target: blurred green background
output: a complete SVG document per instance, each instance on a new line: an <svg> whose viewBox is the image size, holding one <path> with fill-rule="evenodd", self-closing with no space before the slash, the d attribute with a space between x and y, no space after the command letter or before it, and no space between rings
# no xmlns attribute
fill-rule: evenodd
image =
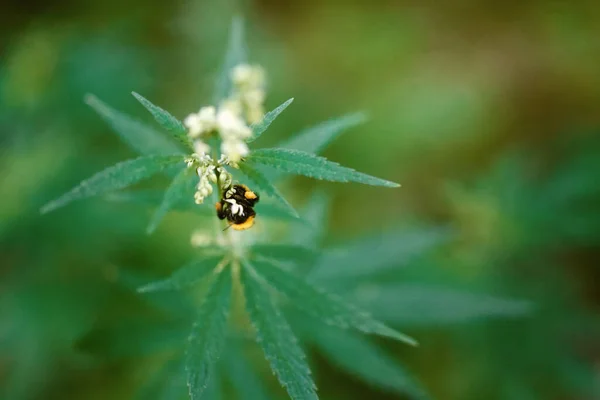
<svg viewBox="0 0 600 400"><path fill-rule="evenodd" d="M152 305L120 283L122 270L162 277L195 254L188 237L207 220L184 214L171 214L153 237L143 234L151 209L93 199L40 217L39 207L99 169L135 155L82 100L90 92L116 108L150 122L149 116L129 93L135 90L180 118L208 103L225 45L232 15L245 14L252 61L263 65L269 74L268 109L293 96L296 100L257 144L270 146L315 123L352 111L364 110L370 117L368 123L350 130L324 153L328 158L364 172L402 183L398 190L296 179L281 186L293 203L301 206L313 188L324 190L332 195L324 247L375 237L382 231L423 226L451 227L452 239L373 280L357 279L351 285L360 292L385 282L437 285L472 292L531 301L532 312L518 318L462 318L454 314L473 305L449 304L428 321L407 321L397 326L419 339L421 347L414 349L375 340L387 354L405 365L435 399L464 400L496 399L539 400L600 399L600 50L600 4L596 1L477 2L473 1L259 1L246 3L195 1L4 1L0 15L0 259L0 399L129 399L135 397L161 356L119 352L119 334L152 335L142 321L157 317ZM307 348L322 399L410 398L373 386L345 373L315 350ZM275 398L286 398L268 372L263 374ZM383 314L394 314L398 300L393 293ZM257 369L267 368L256 351Z"/></svg>

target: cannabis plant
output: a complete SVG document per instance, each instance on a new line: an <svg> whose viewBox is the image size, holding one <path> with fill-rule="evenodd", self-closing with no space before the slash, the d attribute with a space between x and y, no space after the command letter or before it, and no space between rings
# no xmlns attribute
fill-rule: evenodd
<svg viewBox="0 0 600 400"><path fill-rule="evenodd" d="M352 125L361 119L360 115L347 116L306 131L278 148L249 148L294 100L289 99L270 112L264 113L265 86L263 69L247 62L241 23L237 20L233 26L227 57L215 93L213 106L205 106L182 122L137 93L132 93L170 136L166 136L111 108L91 94L86 100L130 146L141 153L141 157L118 163L85 180L65 194L45 205L41 211L47 213L77 200L111 193L162 173L172 179L150 221L147 231L151 234L169 211L182 205L205 208L214 214L213 230L194 234L193 241L199 249L199 257L176 271L167 279L145 284L137 290L142 293L185 289L193 285L202 286L205 292L189 334L183 363L190 397L195 400L203 396L226 343L230 311L242 297L257 340L280 383L292 399L317 399L316 389L304 353L280 308L280 297L309 316L331 326L378 335L415 345L414 339L389 327L355 306L306 279L301 268L289 261L307 260L314 256L315 250L304 246L263 242L254 224L254 214L259 222L263 211L265 215L301 218L274 184L281 173L286 173L335 182L352 182L395 189L398 184L353 170L316 155L344 128ZM273 199L261 209L258 195L254 190ZM233 228L224 230L217 214ZM217 211L207 204L210 197ZM238 288L244 296L234 296Z"/></svg>

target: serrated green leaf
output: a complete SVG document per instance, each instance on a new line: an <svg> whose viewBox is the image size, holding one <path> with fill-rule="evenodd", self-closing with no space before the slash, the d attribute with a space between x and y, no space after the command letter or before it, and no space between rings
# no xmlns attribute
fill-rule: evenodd
<svg viewBox="0 0 600 400"><path fill-rule="evenodd" d="M226 55L217 82L213 99L213 104L220 104L223 100L229 96L231 89L231 73L233 68L237 65L247 63L247 53L244 35L244 20L240 17L235 17L232 21Z"/></svg>
<svg viewBox="0 0 600 400"><path fill-rule="evenodd" d="M178 163L183 164L183 157L179 156L147 156L118 163L102 171L83 181L77 186L58 198L50 202L44 206L40 210L42 214L49 212L64 206L70 202L104 194L108 192L124 188L132 185L150 177Z"/></svg>
<svg viewBox="0 0 600 400"><path fill-rule="evenodd" d="M429 398L420 386L414 380L401 364L361 336L345 331L328 328L308 329L305 331L310 334L309 340L336 366L354 376L374 386L384 390L398 393L404 395L409 395L411 399L417 399L424 400Z"/></svg>
<svg viewBox="0 0 600 400"><path fill-rule="evenodd" d="M222 351L225 342L227 322L230 308L232 286L231 271L227 269L218 273L202 304L198 313L189 338L186 354L186 370L189 393L192 400L200 399L207 385L212 374L212 370Z"/></svg>
<svg viewBox="0 0 600 400"><path fill-rule="evenodd" d="M294 228L290 233L290 237L288 243L305 247L317 249L322 242L326 230L331 199L329 195L322 191L315 191L301 210L302 217L307 223Z"/></svg>
<svg viewBox="0 0 600 400"><path fill-rule="evenodd" d="M295 150L275 148L254 150L246 159L246 162L268 166L293 174L302 175L317 179L338 182L353 182L376 186L393 187L398 187L399 184L361 173L328 160L322 157L316 156L308 153Z"/></svg>
<svg viewBox="0 0 600 400"><path fill-rule="evenodd" d="M392 268L398 268L407 264L415 258L445 243L452 238L452 232L446 227L428 227L416 229L407 229L387 232L370 237L364 237L341 246L325 251L316 264L310 275L311 280L317 281L338 282L359 279L386 271Z"/></svg>
<svg viewBox="0 0 600 400"><path fill-rule="evenodd" d="M256 261L259 266L259 274L276 290L288 298L293 306L320 320L329 325L345 329L352 328L367 333L389 337L416 346L416 341L410 337L395 330L376 320L367 313L357 308L341 298L309 284L301 277L295 275L273 260Z"/></svg>
<svg viewBox="0 0 600 400"><path fill-rule="evenodd" d="M152 115L158 124L168 131L178 141L188 148L186 149L193 150L192 144L187 134L187 130L183 123L165 110L155 105L145 98L136 92L132 92L132 94Z"/></svg>
<svg viewBox="0 0 600 400"><path fill-rule="evenodd" d="M259 170L243 162L242 161L239 165L240 171L244 174L256 184L259 189L268 195L272 197L278 201L285 207L286 211L296 218L299 218L298 214L296 211L270 182Z"/></svg>
<svg viewBox="0 0 600 400"><path fill-rule="evenodd" d="M284 261L290 261L296 263L301 263L310 264L314 261L318 254L316 250L306 247L287 244L271 244L257 243L252 245L251 249L253 254L268 258Z"/></svg>
<svg viewBox="0 0 600 400"><path fill-rule="evenodd" d="M275 147L302 151L313 154L318 154L324 150L332 141L339 137L343 131L366 121L367 117L364 113L357 112L326 121L304 130L279 144ZM279 180L284 173L270 168L265 172L271 181Z"/></svg>
<svg viewBox="0 0 600 400"><path fill-rule="evenodd" d="M274 120L295 100L291 98L286 101L274 109L266 113L261 121L251 126L253 132L253 136L246 141L252 142L259 138L269 127Z"/></svg>
<svg viewBox="0 0 600 400"><path fill-rule="evenodd" d="M250 363L246 356L244 356L242 346L237 341L230 338L223 356L224 365L222 371L227 371L224 375L226 379L230 382L232 387L236 393L238 399L267 400L271 398L268 395L267 388L261 383L261 378Z"/></svg>
<svg viewBox="0 0 600 400"><path fill-rule="evenodd" d="M177 270L168 278L164 280L150 283L143 286L136 290L140 293L169 290L177 290L192 286L210 275L216 269L223 264L227 262L222 256L212 256L190 262Z"/></svg>
<svg viewBox="0 0 600 400"><path fill-rule="evenodd" d="M531 312L533 308L531 303L526 301L500 298L482 294L467 293L452 289L421 284L399 283L401 284L381 284L359 289L355 294L355 298L366 308L372 311L379 318L393 324L424 326L436 326L463 323L486 318L509 317L522 317Z"/></svg>
<svg viewBox="0 0 600 400"><path fill-rule="evenodd" d="M304 130L278 145L277 147L302 151L313 154L318 154L323 150L345 130L357 125L364 123L367 119L366 115L361 112L357 112L329 120Z"/></svg>
<svg viewBox="0 0 600 400"><path fill-rule="evenodd" d="M162 219L172 207L182 202L182 201L186 196L192 199L196 181L195 179L196 175L194 170L189 168L184 168L175 177L165 192L160 205L156 210L147 229L147 233L152 234Z"/></svg>
<svg viewBox="0 0 600 400"><path fill-rule="evenodd" d="M142 190L123 191L113 192L108 194L103 197L104 200L111 202L128 204L129 203L136 205L145 205L153 207L158 207L160 204L164 196L164 190L148 189L140 189Z"/></svg>
<svg viewBox="0 0 600 400"><path fill-rule="evenodd" d="M316 388L312 379L310 369L305 360L305 356L287 322L280 311L276 306L267 287L263 285L252 266L246 262L241 270L247 310L257 335L257 341L261 347L275 375L293 400L317 400Z"/></svg>
<svg viewBox="0 0 600 400"><path fill-rule="evenodd" d="M164 155L183 154L179 147L161 133L133 118L112 108L93 95L86 95L85 102L94 109L131 148L143 155Z"/></svg>
<svg viewBox="0 0 600 400"><path fill-rule="evenodd" d="M206 389L203 393L202 398L206 400L220 400L224 399L223 389L221 383L220 373L217 369L213 369L211 376L208 381ZM181 398L178 399L181 400Z"/></svg>

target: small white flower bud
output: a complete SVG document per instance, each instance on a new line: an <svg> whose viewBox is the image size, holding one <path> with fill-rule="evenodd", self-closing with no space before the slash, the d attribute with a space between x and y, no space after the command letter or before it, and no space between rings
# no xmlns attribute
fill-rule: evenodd
<svg viewBox="0 0 600 400"><path fill-rule="evenodd" d="M201 196L205 198L206 197L208 197L211 193L210 194L208 188L209 188L213 189L209 186L210 187L203 187L199 189L198 194L199 192Z"/></svg>
<svg viewBox="0 0 600 400"><path fill-rule="evenodd" d="M220 109L217 115L217 123L220 135L225 140L231 140L241 138L247 138L252 136L252 131L246 124L243 119L234 113L227 109Z"/></svg>
<svg viewBox="0 0 600 400"><path fill-rule="evenodd" d="M221 189L225 190L230 188L232 184L232 178L230 174L228 173L221 175L220 176Z"/></svg>
<svg viewBox="0 0 600 400"><path fill-rule="evenodd" d="M249 154L249 149L245 142L238 140L227 140L222 142L221 147L221 152L226 155L230 161L235 163L240 162L241 158Z"/></svg>
<svg viewBox="0 0 600 400"><path fill-rule="evenodd" d="M221 154L219 159L218 162L219 165L227 165L229 164L229 160L226 155L222 154Z"/></svg>
<svg viewBox="0 0 600 400"><path fill-rule="evenodd" d="M194 195L194 199L195 203L199 205L204 203L204 198L201 193L197 192Z"/></svg>
<svg viewBox="0 0 600 400"><path fill-rule="evenodd" d="M212 194L213 190L212 186L206 177L207 176L203 176L200 180L198 187L198 192L204 197L206 197Z"/></svg>
<svg viewBox="0 0 600 400"><path fill-rule="evenodd" d="M226 179L231 179L231 175L224 167L220 167L216 169L219 171L220 177L221 180Z"/></svg>
<svg viewBox="0 0 600 400"><path fill-rule="evenodd" d="M210 148L207 144L200 140L195 140L193 143L195 153L200 154L198 155L207 154L210 152Z"/></svg>
<svg viewBox="0 0 600 400"><path fill-rule="evenodd" d="M226 110L237 116L239 116L242 114L243 106L239 97L238 96L234 96L225 100L221 103L219 107L219 111L224 110Z"/></svg>
<svg viewBox="0 0 600 400"><path fill-rule="evenodd" d="M201 108L198 113L198 117L201 121L203 123L206 125L214 124L215 120L216 112L216 110L214 106L207 106Z"/></svg>
<svg viewBox="0 0 600 400"><path fill-rule="evenodd" d="M206 188L208 191L208 195L211 195L213 193L213 189L212 185L207 186Z"/></svg>
<svg viewBox="0 0 600 400"><path fill-rule="evenodd" d="M204 174L208 179L210 182L215 183L217 182L217 176L215 172L215 166L213 165L208 165L210 166L206 167L206 170Z"/></svg>
<svg viewBox="0 0 600 400"><path fill-rule="evenodd" d="M207 233L202 231L196 231L192 234L191 239L191 245L195 247L203 247L211 245L213 241L212 237Z"/></svg>
<svg viewBox="0 0 600 400"><path fill-rule="evenodd" d="M232 70L231 74L231 78L234 84L239 85L246 84L251 80L252 74L252 66L245 64L236 65Z"/></svg>
<svg viewBox="0 0 600 400"><path fill-rule="evenodd" d="M191 114L186 117L184 121L184 125L188 128L188 135L193 138L199 136L202 132L202 126L198 118L197 114Z"/></svg>
<svg viewBox="0 0 600 400"><path fill-rule="evenodd" d="M210 155L205 153L205 154L200 155L199 160L200 158L200 163L201 161L204 165L208 165L212 164L213 161Z"/></svg>
<svg viewBox="0 0 600 400"><path fill-rule="evenodd" d="M261 104L258 106L248 107L246 111L246 117L247 119L250 124L254 124L258 123L263 119L264 115L264 109Z"/></svg>
<svg viewBox="0 0 600 400"><path fill-rule="evenodd" d="M248 91L243 94L244 100L248 107L253 107L260 106L264 103L266 95L265 91L261 88L257 89L253 89Z"/></svg>
<svg viewBox="0 0 600 400"><path fill-rule="evenodd" d="M253 66L246 64L241 64L236 66L232 69L231 76L233 82L235 86L242 87L259 87L264 85L264 70L259 66Z"/></svg>
<svg viewBox="0 0 600 400"><path fill-rule="evenodd" d="M205 133L212 131L216 128L216 108L211 106L201 108L197 114L191 114L186 117L184 121L184 125L188 128L189 132L189 136L192 138L196 138L200 136Z"/></svg>

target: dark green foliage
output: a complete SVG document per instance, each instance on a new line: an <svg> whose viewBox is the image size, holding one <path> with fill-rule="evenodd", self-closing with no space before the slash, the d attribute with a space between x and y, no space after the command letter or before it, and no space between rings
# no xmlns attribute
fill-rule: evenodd
<svg viewBox="0 0 600 400"><path fill-rule="evenodd" d="M178 8L166 3L120 4L118 13L111 4L94 1L79 5L76 13L63 1L40 13L17 13L13 3L3 8L6 45L0 51L1 205L0 399L21 400L48 398L181 400L189 398L184 351L194 324L196 387L204 399L287 399L255 339L251 320L260 324L263 342L282 346L266 348L276 370L296 396L314 398L314 381L323 399L563 400L598 397L598 256L600 224L599 145L597 131L578 132L576 127L597 125L597 52L591 51L599 22L593 5L560 8L541 2L492 8L482 3L469 5L469 21L462 21L442 3L417 8L356 3L305 2L300 13L293 7L274 7L266 14L248 8L256 53L247 58L241 20L236 21L215 101L208 101L230 11L226 1L207 6L195 1ZM259 143L308 153L310 161L327 149L326 158L403 183L402 191L296 180L276 181L300 167L322 177L330 174L295 161L280 169L243 161L237 179L262 193L254 228L244 232L225 231L215 218L214 199L198 207L182 181L189 141L178 116L224 99L230 91L230 67L240 62L262 64L268 73L267 110L292 93L297 100ZM328 326L295 310L299 308L323 314L323 292L339 294L338 301L356 304L390 327L419 339L420 347ZM178 156L176 163L165 167L136 167L113 179L102 174L47 206L45 211L94 195L110 201L84 202L40 218L38 207L81 179L133 153L107 133L112 129L125 144L144 157ZM132 88L173 109L166 111L135 95L158 122L144 123L149 117L127 94ZM204 246L189 247L190 232L199 231L216 240ZM362 112L327 120L327 114L359 108L368 110L372 120L365 126ZM119 190L155 175L172 180L142 182L148 187ZM445 38L442 52L431 52L432 38ZM87 91L97 94L86 99L102 120L80 100ZM293 217L282 193L289 199L302 218ZM214 317L214 325L195 317L201 312ZM142 235L150 220L152 230L162 222L153 236ZM189 191L198 180L190 169ZM325 122L304 130L298 129L325 118ZM243 262L250 263L256 274L250 276Z"/></svg>

